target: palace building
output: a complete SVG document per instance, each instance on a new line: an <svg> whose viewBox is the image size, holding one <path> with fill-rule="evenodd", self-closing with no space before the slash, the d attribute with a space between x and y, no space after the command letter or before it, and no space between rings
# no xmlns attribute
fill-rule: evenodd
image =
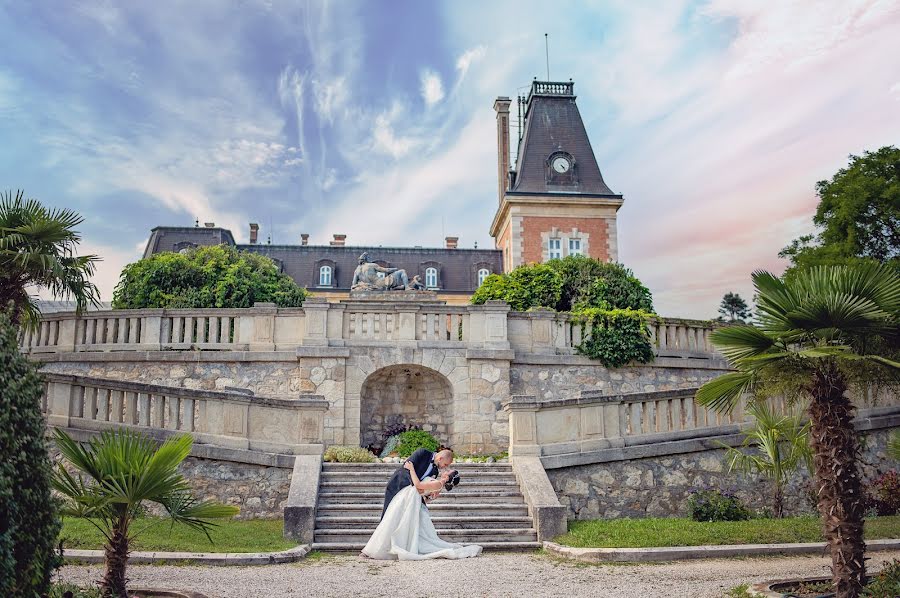
<svg viewBox="0 0 900 598"><path fill-rule="evenodd" d="M612 191L603 179L576 102L573 82L534 81L528 95L517 99L519 126L515 164L511 168L510 111L511 99L499 96L494 103L497 126L498 207L489 231L495 242L495 249L466 249L458 247L458 237L446 237L446 245L441 248L349 246L345 234L334 234L328 245L309 245L309 235L303 233L300 244L278 245L258 242L259 225L249 224L249 244L237 244L231 231L208 223L201 227L157 227L152 230L143 257L162 252L222 243L269 256L289 275L312 292L333 299L347 298L359 255L366 251L381 266L405 269L411 278L417 274L424 285L448 303L464 303L488 275L512 270L519 265L572 255L585 255L605 261L618 261L616 218L624 197Z"/></svg>

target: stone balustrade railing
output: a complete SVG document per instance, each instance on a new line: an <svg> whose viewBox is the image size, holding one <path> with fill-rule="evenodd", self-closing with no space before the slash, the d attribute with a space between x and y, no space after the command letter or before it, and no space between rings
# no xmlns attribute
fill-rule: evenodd
<svg viewBox="0 0 900 598"><path fill-rule="evenodd" d="M510 417L510 455L546 457L584 453L629 446L657 444L687 439L734 434L752 423L753 419L746 411L746 397L742 398L730 413L720 413L697 404L694 398L697 388L618 395L605 395L600 391L584 391L579 398L542 400L529 395L514 395L503 405ZM860 418L893 413L900 407L900 397L887 391L878 396L868 393L854 399ZM771 399L772 406L779 414L799 407L789 405L782 399Z"/></svg>
<svg viewBox="0 0 900 598"><path fill-rule="evenodd" d="M96 431L124 426L145 431L156 437L163 437L169 434L191 433L197 443L226 448L288 454L319 454L323 444L323 417L328 405L323 397L316 395L301 395L296 398L264 398L242 391L209 391L70 375L48 373L44 375L46 389L42 407L50 425L74 429Z"/></svg>
<svg viewBox="0 0 900 598"><path fill-rule="evenodd" d="M430 302L361 302L329 303L323 298L309 298L302 308L277 308L270 304L257 304L254 308L236 309L152 309L95 311L79 315L69 312L45 314L36 331L22 332L19 345L23 352L32 354L77 352L187 350L276 351L290 350L307 345L343 346L349 344L413 342L471 346L476 348L509 349L507 334L507 314L510 308L502 301L475 306L451 306Z"/></svg>
<svg viewBox="0 0 900 598"><path fill-rule="evenodd" d="M513 349L526 353L541 354L572 354L590 329L590 324L576 323L570 314L541 309L528 312L509 312L509 339ZM649 323L650 339L657 357L721 359L721 355L715 351L709 338L715 325L709 321L692 320L673 318L652 318Z"/></svg>

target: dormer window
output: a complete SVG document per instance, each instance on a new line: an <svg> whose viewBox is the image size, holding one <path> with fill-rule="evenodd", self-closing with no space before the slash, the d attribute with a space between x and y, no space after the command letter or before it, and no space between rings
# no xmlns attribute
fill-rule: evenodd
<svg viewBox="0 0 900 598"><path fill-rule="evenodd" d="M332 270L331 266L324 265L319 268L319 282L318 286L324 287L328 287L332 286Z"/></svg>
<svg viewBox="0 0 900 598"><path fill-rule="evenodd" d="M480 268L477 273L477 281L479 288L483 284L486 278L491 274L489 270L485 268Z"/></svg>
<svg viewBox="0 0 900 598"><path fill-rule="evenodd" d="M430 289L434 289L438 287L438 273L437 268L431 267L425 269L425 282L426 288Z"/></svg>

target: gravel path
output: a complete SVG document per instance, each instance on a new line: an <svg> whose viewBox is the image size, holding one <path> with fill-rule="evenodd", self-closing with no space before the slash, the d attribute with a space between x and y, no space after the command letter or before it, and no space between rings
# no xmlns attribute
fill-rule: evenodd
<svg viewBox="0 0 900 598"><path fill-rule="evenodd" d="M829 561L816 557L779 557L689 561L661 564L629 565L582 565L559 561L540 554L489 553L481 557L461 561L375 562L349 556L324 556L288 565L249 567L137 566L129 567L129 578L134 585L186 589L202 592L211 598L388 597L406 596L447 598L452 597L622 597L652 598L661 597L721 598L728 589L742 583L782 577L820 575ZM63 567L62 576L65 580L85 584L102 577L102 570L99 565ZM869 563L879 569L881 561L900 557L900 551L875 553Z"/></svg>

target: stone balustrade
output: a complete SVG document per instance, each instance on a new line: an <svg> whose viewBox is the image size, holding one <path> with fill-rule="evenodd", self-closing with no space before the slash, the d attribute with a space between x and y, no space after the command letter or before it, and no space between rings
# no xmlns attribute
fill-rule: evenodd
<svg viewBox="0 0 900 598"><path fill-rule="evenodd" d="M590 331L590 324L575 322L570 314L556 312L547 308L526 312L509 312L509 338L512 348L519 352L535 354L570 355L576 353L576 348ZM710 338L714 325L711 321L690 320L674 318L651 318L648 327L652 346L657 357L672 358L722 359L713 347Z"/></svg>
<svg viewBox="0 0 900 598"><path fill-rule="evenodd" d="M721 413L698 404L694 399L696 387L677 390L610 395L597 391L584 391L578 398L541 400L529 395L513 395L503 406L509 414L510 438L510 455L546 457L582 454L639 445L656 445L674 441L737 434L754 420L746 411L747 398L743 397L730 413ZM855 399L859 418L873 417L896 412L900 404L900 396L883 391L877 398L869 393ZM776 412L784 413L791 408L783 399L772 399L771 403ZM548 463L563 462L558 459L547 459Z"/></svg>
<svg viewBox="0 0 900 598"><path fill-rule="evenodd" d="M46 388L42 407L50 425L81 430L100 431L124 426L144 431L158 437L181 433L191 433L198 444L207 444L219 447L285 454L320 454L323 446L323 417L328 405L319 395L300 395L296 398L264 398L240 391L209 391L73 375L44 373Z"/></svg>

